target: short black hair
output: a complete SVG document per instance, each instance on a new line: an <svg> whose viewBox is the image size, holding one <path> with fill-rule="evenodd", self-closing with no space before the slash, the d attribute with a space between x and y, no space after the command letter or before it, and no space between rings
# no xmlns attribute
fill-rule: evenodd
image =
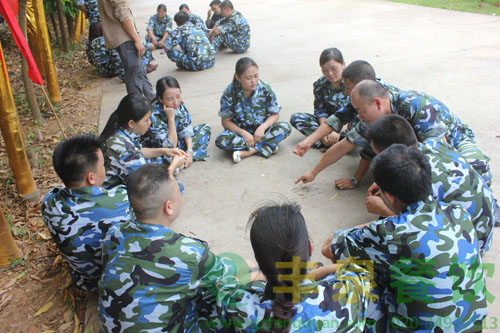
<svg viewBox="0 0 500 333"><path fill-rule="evenodd" d="M220 6L221 2L220 0L214 0L210 2L209 6L215 5Z"/></svg>
<svg viewBox="0 0 500 333"><path fill-rule="evenodd" d="M162 10L166 12L167 10L167 8L165 4L159 4L157 7L157 11L160 10Z"/></svg>
<svg viewBox="0 0 500 333"><path fill-rule="evenodd" d="M127 191L130 204L139 220L148 220L156 217L165 201L171 199L174 192L174 187L178 185L170 176L168 168L164 163L147 163L130 173L127 179Z"/></svg>
<svg viewBox="0 0 500 333"><path fill-rule="evenodd" d="M54 169L59 177L68 188L74 187L81 183L89 172L96 171L97 167L98 157L97 153L101 148L101 144L99 138L92 134L81 134L66 139L58 144L54 150L52 159Z"/></svg>
<svg viewBox="0 0 500 333"><path fill-rule="evenodd" d="M338 63L343 64L344 64L344 60L343 56L341 52L338 48L333 47L331 48L324 49L320 55L319 63L321 67L322 66L327 62L331 60L333 60Z"/></svg>
<svg viewBox="0 0 500 333"><path fill-rule="evenodd" d="M180 26L189 21L189 14L185 13L187 12L179 11L181 12L176 13L174 17L174 20L178 26Z"/></svg>
<svg viewBox="0 0 500 333"><path fill-rule="evenodd" d="M359 95L362 100L368 103L372 102L374 98L381 98L385 99L390 97L390 93L383 85L376 81L372 80L362 80L361 82L357 83L354 89L356 89Z"/></svg>
<svg viewBox="0 0 500 333"><path fill-rule="evenodd" d="M342 74L343 79L349 79L353 84L357 84L363 80L375 80L376 76L374 68L367 62L363 60L356 60L349 64L344 70Z"/></svg>
<svg viewBox="0 0 500 333"><path fill-rule="evenodd" d="M424 200L432 193L431 176L430 166L428 160L418 148L406 146L402 144L393 144L373 159L372 164L374 179L382 191L390 193L406 204Z"/></svg>
<svg viewBox="0 0 500 333"><path fill-rule="evenodd" d="M185 9L190 10L189 6L185 3L182 3L179 7L179 11L180 11L185 8Z"/></svg>
<svg viewBox="0 0 500 333"><path fill-rule="evenodd" d="M413 146L417 144L417 138L411 124L402 116L394 114L386 115L369 124L365 134L367 139L373 142L373 143L381 152L393 144L403 144L407 146Z"/></svg>
<svg viewBox="0 0 500 333"><path fill-rule="evenodd" d="M234 9L234 7L231 1L229 0L224 0L224 2L223 0L219 6L221 9L224 8Z"/></svg>

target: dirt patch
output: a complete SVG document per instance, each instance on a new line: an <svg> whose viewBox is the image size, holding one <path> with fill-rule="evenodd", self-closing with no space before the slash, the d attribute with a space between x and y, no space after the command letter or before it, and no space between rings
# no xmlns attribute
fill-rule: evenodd
<svg viewBox="0 0 500 333"><path fill-rule="evenodd" d="M40 202L32 203L23 202L19 199L10 168L3 138L0 138L0 188L1 208L11 227L11 231L19 247L24 253L24 258L13 263L10 269L0 272L0 332L35 332L44 331L72 332L83 331L85 293L73 286L67 270L67 265L53 242L40 214ZM82 36L79 43L75 45L70 53L65 54L53 48L53 55L56 66L62 101L56 105L57 112L67 136L85 132L96 133L102 94L101 81L96 70L87 62L85 50L86 36ZM63 138L54 116L47 116L41 126L35 125L26 101L22 79L20 60L20 53L15 44L3 41L4 53L20 121L22 125L33 174L38 189L43 197L53 186L62 184L53 170L51 160L54 146ZM34 87L42 113L52 113L39 87Z"/></svg>

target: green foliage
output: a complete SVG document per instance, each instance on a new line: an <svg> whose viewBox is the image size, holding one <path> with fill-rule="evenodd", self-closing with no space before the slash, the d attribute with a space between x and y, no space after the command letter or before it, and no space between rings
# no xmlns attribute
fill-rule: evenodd
<svg viewBox="0 0 500 333"><path fill-rule="evenodd" d="M76 4L76 1L72 0L60 0L61 2L64 14L66 14L74 18L77 16L78 12L78 8ZM57 0L45 0L44 3L44 8L47 14L57 14Z"/></svg>
<svg viewBox="0 0 500 333"><path fill-rule="evenodd" d="M390 0L388 1L410 4L419 5L429 7L468 12L483 14L500 15L500 7L493 6L495 4L499 4L500 0Z"/></svg>
<svg viewBox="0 0 500 333"><path fill-rule="evenodd" d="M2 43L3 47L5 47L11 44L13 44L13 41L10 29L9 28L5 22L4 24L0 24L0 42Z"/></svg>

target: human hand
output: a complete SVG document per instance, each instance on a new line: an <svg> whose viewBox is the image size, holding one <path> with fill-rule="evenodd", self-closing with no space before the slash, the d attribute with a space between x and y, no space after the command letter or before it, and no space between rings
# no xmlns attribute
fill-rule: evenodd
<svg viewBox="0 0 500 333"><path fill-rule="evenodd" d="M262 139L265 134L265 131L260 127L258 127L254 133L254 137L255 143L257 143Z"/></svg>
<svg viewBox="0 0 500 333"><path fill-rule="evenodd" d="M303 173L295 182L295 184L297 184L301 182L304 184L311 182L315 179L315 176L313 172L311 171L310 171Z"/></svg>
<svg viewBox="0 0 500 333"><path fill-rule="evenodd" d="M254 147L256 142L255 143L255 139L253 135L246 131L243 131L241 134L241 135L244 139L246 143L249 147Z"/></svg>
<svg viewBox="0 0 500 333"><path fill-rule="evenodd" d="M165 41L159 41L157 44L158 48L164 48L165 47L164 42Z"/></svg>
<svg viewBox="0 0 500 333"><path fill-rule="evenodd" d="M178 156L182 157L187 158L187 153L182 150L178 148L164 148L165 150L165 155L169 156L170 157L174 157Z"/></svg>
<svg viewBox="0 0 500 333"><path fill-rule="evenodd" d="M356 186L352 184L351 178L341 178L343 179L339 179L335 180L335 187L340 190L343 190L354 189Z"/></svg>
<svg viewBox="0 0 500 333"><path fill-rule="evenodd" d="M192 152L188 152L187 155L187 157L184 163L184 168L187 168L192 165L193 161L193 154Z"/></svg>
<svg viewBox="0 0 500 333"><path fill-rule="evenodd" d="M172 161L170 165L173 169L172 170L174 170L182 167L186 160L186 155L174 155ZM177 149L176 147L175 149ZM173 172L175 171L171 171Z"/></svg>
<svg viewBox="0 0 500 333"><path fill-rule="evenodd" d="M321 252L323 255L324 256L329 259L334 263L334 258L333 254L331 250L331 244L333 237L333 235L324 241Z"/></svg>
<svg viewBox="0 0 500 333"><path fill-rule="evenodd" d="M311 146L306 140L303 140L296 145L293 150L293 153L299 156L304 156Z"/></svg>
<svg viewBox="0 0 500 333"><path fill-rule="evenodd" d="M325 146L329 147L333 145L339 141L340 135L334 131L333 132L325 136L321 139L322 142Z"/></svg>
<svg viewBox="0 0 500 333"><path fill-rule="evenodd" d="M366 197L365 201L365 205L367 209L367 211L373 214L378 214L376 215L387 217L385 216L390 216L394 215L394 212L388 208L382 198L379 196L373 195L375 196L370 196Z"/></svg>
<svg viewBox="0 0 500 333"><path fill-rule="evenodd" d="M167 107L164 103L163 108L163 109L168 119L174 118L175 116L175 110L173 108L169 107Z"/></svg>
<svg viewBox="0 0 500 333"><path fill-rule="evenodd" d="M375 182L369 187L368 192L368 196L379 196L380 194L380 187Z"/></svg>
<svg viewBox="0 0 500 333"><path fill-rule="evenodd" d="M140 40L138 40L134 42L134 47L137 49L138 53L138 57L142 57L144 55L145 51L145 47Z"/></svg>

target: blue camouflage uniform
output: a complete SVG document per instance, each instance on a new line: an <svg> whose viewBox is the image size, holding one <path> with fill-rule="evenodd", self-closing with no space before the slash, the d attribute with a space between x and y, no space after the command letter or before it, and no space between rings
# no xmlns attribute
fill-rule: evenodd
<svg viewBox="0 0 500 333"><path fill-rule="evenodd" d="M278 103L276 96L270 85L260 79L256 88L251 97L247 99L244 95L243 90L240 83L235 80L225 89L220 101L221 107L218 114L222 118L230 118L234 124L252 134L272 114L280 113L281 107ZM277 121L266 130L263 138L253 147L263 156L268 158L279 143L290 135L291 131L291 127L287 122L281 121ZM249 150L250 148L242 137L231 131L225 130L216 137L216 146L227 151L244 150Z"/></svg>
<svg viewBox="0 0 500 333"><path fill-rule="evenodd" d="M125 77L125 72L124 67L118 52L116 49L106 49L104 37L102 36L96 38L87 44L87 54L89 63L94 66L100 75L106 77L113 77L117 76L123 81ZM143 42L146 49L142 59L145 66L149 64L152 53L147 43Z"/></svg>
<svg viewBox="0 0 500 333"><path fill-rule="evenodd" d="M192 138L193 161L206 160L208 156L207 149L211 134L211 130L210 126L206 124L202 124L192 127L190 115L183 101L180 105L174 112L177 137L177 147L185 151L188 150L184 139ZM173 144L168 137L169 131L167 117L163 109L163 104L159 103L154 106L151 116L151 124L145 138L145 144L154 147L164 147L173 148Z"/></svg>
<svg viewBox="0 0 500 333"><path fill-rule="evenodd" d="M345 105L349 103L349 97L345 92L345 86L342 81L341 84L338 88L333 87L331 82L324 76L321 76L318 80L313 83L314 99L314 115L312 114L300 112L292 114L290 120L290 124L300 132L306 136L310 135L320 126L319 119L322 118L327 118L334 114ZM315 143L314 147L318 148L322 146L322 142L319 141Z"/></svg>
<svg viewBox="0 0 500 333"><path fill-rule="evenodd" d="M491 185L492 176L489 164L489 157L483 154L477 145L473 131L466 125L441 102L432 96L416 91L401 91L396 94L391 94L391 109L392 113L402 116L409 121L412 126L419 141L423 141L429 138L436 137L444 137L448 143L460 153L464 158L483 178L488 185ZM366 130L367 125L364 121L360 121L355 127L352 139L357 145L369 145L369 142L364 138L362 133Z"/></svg>
<svg viewBox="0 0 500 333"><path fill-rule="evenodd" d="M470 215L478 237L478 243L481 257L490 249L492 239L494 224L494 215L493 211L494 199L492 192L481 176L465 160L458 152L447 144L436 138L426 140L418 145L419 150L425 155L430 164L431 168L432 184L433 196L436 200L445 202L449 204L462 206Z"/></svg>
<svg viewBox="0 0 500 333"><path fill-rule="evenodd" d="M126 184L126 178L130 173L146 163L164 163L169 164L171 160L166 156L148 159L144 158L141 151L142 147L140 140L140 135L134 133L128 130L121 128L106 140L103 149L103 153L105 161L106 177L103 186L106 188L111 188L120 184ZM178 181L182 193L184 189L182 184Z"/></svg>
<svg viewBox="0 0 500 333"><path fill-rule="evenodd" d="M335 274L330 275L319 281L307 280L302 280L299 286L301 293L299 302L294 304L293 313L289 322L290 332L362 332L368 329L370 324L366 322L366 317L375 304L369 301L372 288L372 277L366 269L349 262L340 266ZM285 323L273 310L273 302L265 293L266 284L262 281L258 281L251 284L250 288L236 290L230 282L221 286L217 299L219 314L218 322L236 332L271 332Z"/></svg>
<svg viewBox="0 0 500 333"><path fill-rule="evenodd" d="M381 301L385 304L387 316L387 331L459 332L470 329L487 315L486 294L484 275L477 236L469 214L459 206L450 206L444 203L435 201L430 197L427 201L414 202L405 207L400 215L373 222L364 227L337 231L333 236L331 247L335 260L349 258L373 261L376 285L385 289Z"/></svg>
<svg viewBox="0 0 500 333"><path fill-rule="evenodd" d="M93 186L74 189L68 189L61 187L55 187L43 198L41 207L42 217L61 253L68 263L72 279L79 288L90 291L96 290L102 269L102 251L101 242L110 227L130 219L131 214L126 190L124 186L120 186L107 190Z"/></svg>
<svg viewBox="0 0 500 333"><path fill-rule="evenodd" d="M250 46L250 27L247 21L240 12L235 10L230 18L223 18L215 24L221 33L216 35L212 43L216 52L221 46L228 47L236 53L243 53L247 51Z"/></svg>
<svg viewBox="0 0 500 333"><path fill-rule="evenodd" d="M166 31L168 31L173 28L173 21L172 19L167 13L161 21L156 13L155 15L151 16L147 25L146 30L151 30L157 41L159 41L164 35ZM148 43L152 42L151 38L146 34L145 38Z"/></svg>
<svg viewBox="0 0 500 333"><path fill-rule="evenodd" d="M191 22L187 22L182 25L171 32L165 42L165 47L169 59L176 63L178 68L195 71L211 68L215 62L215 51L204 32L196 27ZM176 44L180 46L181 50L175 48Z"/></svg>
<svg viewBox="0 0 500 333"><path fill-rule="evenodd" d="M86 11L86 16L90 24L99 23L100 21L100 17L98 9L98 5L97 0L78 0L77 2L77 6L84 5L85 5Z"/></svg>
<svg viewBox="0 0 500 333"><path fill-rule="evenodd" d="M209 298L203 293L216 293L218 282L228 276L237 276L236 266L231 261L214 255L205 242L181 235L162 225L142 223L136 220L130 220L110 229L103 243L103 273L99 285L99 311L102 329L106 332L124 331L131 332L201 332L199 323L207 320L212 312L203 310L210 308L210 304L204 304ZM215 298L212 297L212 306L215 310Z"/></svg>
<svg viewBox="0 0 500 333"><path fill-rule="evenodd" d="M190 13L189 16L189 21L198 29L204 32L208 36L209 31L205 25L205 23L199 15L192 13Z"/></svg>

